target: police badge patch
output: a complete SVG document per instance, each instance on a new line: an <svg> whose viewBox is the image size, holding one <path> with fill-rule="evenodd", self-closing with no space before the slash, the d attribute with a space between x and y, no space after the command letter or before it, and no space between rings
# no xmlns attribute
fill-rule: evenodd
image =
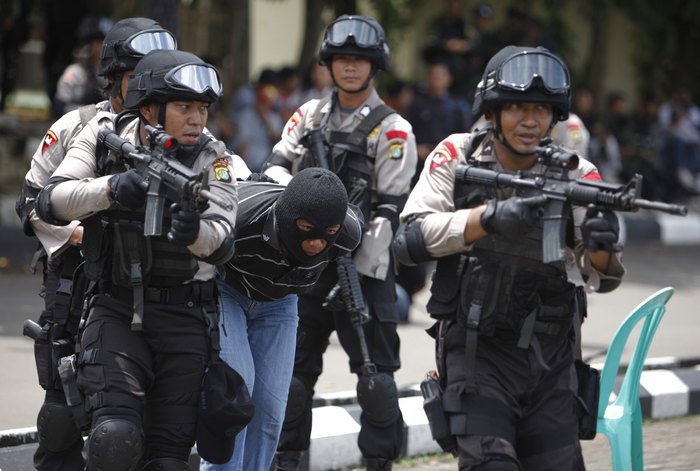
<svg viewBox="0 0 700 471"><path fill-rule="evenodd" d="M402 158L404 154L404 145L407 138L407 133L404 131L397 130L387 131L386 136L389 141L389 157L394 160L397 160Z"/></svg>
<svg viewBox="0 0 700 471"><path fill-rule="evenodd" d="M51 130L49 130L44 137L43 141L42 142L42 147L41 151L42 155L45 152L58 141L57 135Z"/></svg>
<svg viewBox="0 0 700 471"><path fill-rule="evenodd" d="M286 127L287 134L290 134L299 123L302 117L302 112L300 108L297 108L295 112L289 120Z"/></svg>
<svg viewBox="0 0 700 471"><path fill-rule="evenodd" d="M431 160L430 167L429 171L432 172L436 169L458 157L457 150L451 142L447 141L443 141L434 151Z"/></svg>
<svg viewBox="0 0 700 471"><path fill-rule="evenodd" d="M228 159L224 158L218 158L213 163L214 174L217 181L221 181L227 183L232 182L231 173L229 167L229 163Z"/></svg>
<svg viewBox="0 0 700 471"><path fill-rule="evenodd" d="M390 143L389 150L389 158L396 160L403 158L403 154L404 142L402 141L395 141Z"/></svg>

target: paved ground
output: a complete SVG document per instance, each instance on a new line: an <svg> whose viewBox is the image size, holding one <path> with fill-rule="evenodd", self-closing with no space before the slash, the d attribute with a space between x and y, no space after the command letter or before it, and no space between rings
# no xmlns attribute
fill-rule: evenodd
<svg viewBox="0 0 700 471"><path fill-rule="evenodd" d="M655 421L649 421L644 423L644 449L645 463L644 470L649 471L700 471L700 414L671 420ZM610 448L606 437L599 434L594 441L582 441L582 445L587 471L609 471L611 467ZM458 462L450 454L415 458L398 463L394 467L394 471L456 471Z"/></svg>

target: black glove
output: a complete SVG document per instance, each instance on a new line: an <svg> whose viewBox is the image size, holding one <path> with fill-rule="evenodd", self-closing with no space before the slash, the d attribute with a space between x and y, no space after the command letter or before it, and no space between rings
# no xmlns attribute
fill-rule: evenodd
<svg viewBox="0 0 700 471"><path fill-rule="evenodd" d="M110 190L110 198L115 201L130 209L136 209L140 207L145 203L147 190L147 185L146 180L134 168L125 172L113 175L109 178L108 183Z"/></svg>
<svg viewBox="0 0 700 471"><path fill-rule="evenodd" d="M245 181L263 182L272 183L279 183L271 177L263 173L259 173L255 172L257 173L252 173L247 177Z"/></svg>
<svg viewBox="0 0 700 471"><path fill-rule="evenodd" d="M618 252L622 250L622 245L617 243L619 236L619 222L617 217L613 211L605 209L601 209L593 205L588 207L584 221L581 226L582 236L584 245L588 251L593 252L597 251Z"/></svg>
<svg viewBox="0 0 700 471"><path fill-rule="evenodd" d="M194 243L198 235L200 227L200 214L196 209L190 210L186 210L178 203L173 203L170 208L172 213L171 228L167 236L168 240L176 245L185 247Z"/></svg>
<svg viewBox="0 0 700 471"><path fill-rule="evenodd" d="M537 224L544 214L544 209L543 207L547 200L545 196L535 196L526 198L520 197L512 197L508 199L499 201L495 199L490 200L480 218L480 222L485 231L491 234L499 234L511 238L516 238L533 228Z"/></svg>

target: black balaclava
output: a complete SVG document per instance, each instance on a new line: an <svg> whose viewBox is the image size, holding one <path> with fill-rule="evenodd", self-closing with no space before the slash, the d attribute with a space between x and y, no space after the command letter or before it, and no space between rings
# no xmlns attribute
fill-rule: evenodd
<svg viewBox="0 0 700 471"><path fill-rule="evenodd" d="M346 189L338 177L332 172L321 168L314 167L304 169L294 176L277 200L274 207L274 212L277 222L277 230L279 239L287 252L296 259L302 262L310 262L325 252L335 241L340 231L333 235L326 233L325 229L344 222L348 203ZM325 250L315 257L308 256L302 249L301 245L302 241L311 239L323 239L329 242ZM299 230L295 220L304 218L314 225L315 229L308 232Z"/></svg>

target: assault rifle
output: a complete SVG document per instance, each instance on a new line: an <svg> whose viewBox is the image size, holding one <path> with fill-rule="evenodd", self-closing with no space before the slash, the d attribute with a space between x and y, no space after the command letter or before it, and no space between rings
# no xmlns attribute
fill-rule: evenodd
<svg viewBox="0 0 700 471"><path fill-rule="evenodd" d="M178 145L177 140L163 131L161 126L155 127L146 124L147 138L150 144L148 148L141 146L136 146L123 139L114 131L105 128L99 129L97 140L111 150L130 159L135 163L144 164L148 188L146 202L144 232L146 236L161 235L164 206L166 194L177 195L183 207L188 208L196 207L200 203L204 201L211 201L226 210L231 211L234 207L223 199L208 190L208 175L206 169L198 173L175 159L173 155Z"/></svg>
<svg viewBox="0 0 700 471"><path fill-rule="evenodd" d="M363 360L362 371L363 376L370 376L376 373L376 366L371 359L363 327L370 319L363 295L359 276L353 260L351 254L347 253L337 260L338 283L330 290L323 307L331 307L338 304L337 299L341 299L344 309L351 315L351 321L357 335ZM327 154L323 136L323 126L318 126L310 131L308 137L309 151L312 155L318 167L333 171ZM358 198L362 196L360 191L350 191L348 197L349 203L353 203Z"/></svg>
<svg viewBox="0 0 700 471"><path fill-rule="evenodd" d="M631 212L646 209L684 216L688 213L686 206L641 199L642 176L637 174L625 184L615 184L581 179L573 180L568 178L567 171L577 168L579 159L577 155L544 141L543 146L535 148L539 161L547 167L543 173L520 171L514 174L492 170L473 165L457 165L455 182L497 188L512 188L530 190L533 194L543 194L547 200L544 206L543 262L547 263L563 260L566 241L566 234L571 205L585 206L594 205L603 209L626 212Z"/></svg>

